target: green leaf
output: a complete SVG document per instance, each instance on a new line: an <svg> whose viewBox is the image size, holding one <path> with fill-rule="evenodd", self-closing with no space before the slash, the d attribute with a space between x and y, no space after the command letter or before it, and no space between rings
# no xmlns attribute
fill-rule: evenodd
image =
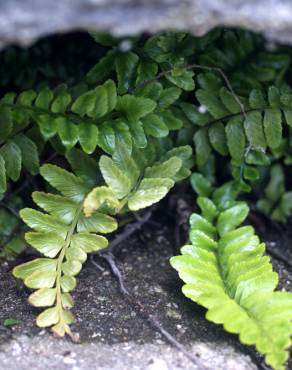
<svg viewBox="0 0 292 370"><path fill-rule="evenodd" d="M75 289L76 285L76 280L73 276L63 275L60 280L61 287L63 292L69 292Z"/></svg>
<svg viewBox="0 0 292 370"><path fill-rule="evenodd" d="M5 193L7 188L6 179L6 175L5 162L1 154L0 155L0 194L3 193Z"/></svg>
<svg viewBox="0 0 292 370"><path fill-rule="evenodd" d="M149 114L141 120L143 124L144 129L146 133L147 134L157 138L162 138L168 136L169 132L169 130L167 126L161 118L156 114Z"/></svg>
<svg viewBox="0 0 292 370"><path fill-rule="evenodd" d="M101 236L93 234L87 233L78 233L80 234L75 234L72 238L71 245L76 248L78 247L82 249L85 253L89 253L96 252L107 247L108 243L107 239Z"/></svg>
<svg viewBox="0 0 292 370"><path fill-rule="evenodd" d="M174 115L170 109L167 110L160 113L160 118L162 118L165 124L168 128L170 130L178 130L183 127L183 122L178 118Z"/></svg>
<svg viewBox="0 0 292 370"><path fill-rule="evenodd" d="M57 130L57 131L64 146L69 149L75 146L79 138L78 133L78 126L77 126L71 122L66 118L62 117L55 119Z"/></svg>
<svg viewBox="0 0 292 370"><path fill-rule="evenodd" d="M91 186L94 186L101 181L101 175L98 164L94 159L79 149L72 148L72 149L66 152L66 158L69 162L75 174L80 178L87 184Z"/></svg>
<svg viewBox="0 0 292 370"><path fill-rule="evenodd" d="M148 98L138 97L131 95L125 95L119 96L116 109L124 114L130 122L136 123L141 118L152 112L156 108L156 103L152 100Z"/></svg>
<svg viewBox="0 0 292 370"><path fill-rule="evenodd" d="M66 260L75 260L81 263L82 264L86 261L87 257L87 255L84 250L83 250L77 245L78 246L74 245L74 247L72 244L66 249L65 254Z"/></svg>
<svg viewBox="0 0 292 370"><path fill-rule="evenodd" d="M118 90L120 94L127 92L131 86L134 76L134 74L138 64L139 58L135 53L131 52L126 52L128 53L121 53L116 56L115 61L115 65L117 74L118 84Z"/></svg>
<svg viewBox="0 0 292 370"><path fill-rule="evenodd" d="M16 325L18 325L22 322L20 320L12 319L5 319L3 323L4 326L9 327Z"/></svg>
<svg viewBox="0 0 292 370"><path fill-rule="evenodd" d="M37 307L49 307L53 305L55 301L56 297L56 289L54 288L41 288L29 296L29 303L34 306Z"/></svg>
<svg viewBox="0 0 292 370"><path fill-rule="evenodd" d="M214 91L209 91L200 89L196 91L196 96L201 105L205 106L210 114L215 118L220 118L228 115L229 113L226 109L222 103L215 94Z"/></svg>
<svg viewBox="0 0 292 370"><path fill-rule="evenodd" d="M112 154L113 151L115 147L115 132L111 126L107 122L99 126L99 130L97 140L98 145L106 152Z"/></svg>
<svg viewBox="0 0 292 370"><path fill-rule="evenodd" d="M111 188L105 186L101 186L93 189L86 197L83 206L84 213L86 217L90 216L103 205L105 204L110 208L119 208L120 204L114 192Z"/></svg>
<svg viewBox="0 0 292 370"><path fill-rule="evenodd" d="M137 86L147 81L154 79L158 71L158 67L157 63L154 62L149 60L141 59L138 66L137 70L137 74L136 85Z"/></svg>
<svg viewBox="0 0 292 370"><path fill-rule="evenodd" d="M127 148L128 152L132 151L133 144L133 140L128 122L123 120L124 119L117 119L112 126L114 131L115 139L115 145L112 149L110 153L113 154L116 150L119 145L123 145ZM143 141L147 139L146 138L143 131L142 133L140 132L142 131L138 129L135 133L136 134L136 139L140 140L138 136L137 138L137 135L142 134L142 141L142 145L144 145Z"/></svg>
<svg viewBox="0 0 292 370"><path fill-rule="evenodd" d="M145 208L156 203L166 196L165 195L168 193L168 188L163 186L164 187L159 187L154 186L154 187L149 189L143 190L145 189L139 189L130 197L128 202L128 206L130 210L135 211Z"/></svg>
<svg viewBox="0 0 292 370"><path fill-rule="evenodd" d="M30 107L35 99L36 97L36 92L32 90L28 90L20 93L17 99L17 102L21 105Z"/></svg>
<svg viewBox="0 0 292 370"><path fill-rule="evenodd" d="M131 188L131 183L128 177L117 167L112 159L106 156L102 155L99 162L100 169L102 173L104 179L106 183L114 192L119 199L124 197L130 192Z"/></svg>
<svg viewBox="0 0 292 370"><path fill-rule="evenodd" d="M209 137L210 143L215 150L220 154L223 156L227 155L228 153L227 141L226 136L225 129L224 125L220 122L218 122L211 125L208 131L208 135Z"/></svg>
<svg viewBox="0 0 292 370"><path fill-rule="evenodd" d="M165 76L168 80L180 88L187 91L193 91L195 87L195 83L193 78L194 74L194 72L185 68L183 68L176 71L174 69L172 73L166 73Z"/></svg>
<svg viewBox="0 0 292 370"><path fill-rule="evenodd" d="M283 167L279 164L273 164L275 165L271 166L270 173L270 180L265 190L265 194L268 200L270 200L273 204L279 200L281 196L285 193L285 176Z"/></svg>
<svg viewBox="0 0 292 370"><path fill-rule="evenodd" d="M81 271L82 265L79 261L75 260L68 260L62 264L62 271L65 275L70 276L74 276L78 274Z"/></svg>
<svg viewBox="0 0 292 370"><path fill-rule="evenodd" d="M35 103L36 107L37 107L44 110L49 110L49 108L54 96L53 92L47 87L40 91L35 101Z"/></svg>
<svg viewBox="0 0 292 370"><path fill-rule="evenodd" d="M73 112L83 117L86 115L89 116L93 113L96 105L96 94L95 90L90 90L79 96L78 97L73 103L71 107L72 112Z"/></svg>
<svg viewBox="0 0 292 370"><path fill-rule="evenodd" d="M50 139L56 134L57 130L57 124L55 118L48 114L43 114L38 117L38 121L37 122L40 128L41 133L45 140L49 140Z"/></svg>
<svg viewBox="0 0 292 370"><path fill-rule="evenodd" d="M97 126L87 123L82 123L77 126L78 132L79 141L82 148L85 153L90 154L94 152L96 148L98 141L98 136L99 132Z"/></svg>
<svg viewBox="0 0 292 370"><path fill-rule="evenodd" d="M265 151L266 147L266 142L263 129L263 121L262 116L260 112L248 112L244 121L244 127L246 135L250 143L254 149L262 150Z"/></svg>
<svg viewBox="0 0 292 370"><path fill-rule="evenodd" d="M12 181L16 181L19 179L21 171L21 167L22 159L21 151L18 145L14 142L10 140L0 148L0 154L4 160L5 162L6 172L6 176L12 180Z"/></svg>
<svg viewBox="0 0 292 370"><path fill-rule="evenodd" d="M186 116L190 121L191 122L199 126L203 126L213 119L212 118L212 117L208 112L204 113L200 113L197 107L193 104L183 102L180 105L183 111Z"/></svg>
<svg viewBox="0 0 292 370"><path fill-rule="evenodd" d="M107 80L104 84L103 87L105 88L107 95L107 111L108 113L112 111L116 106L117 102L117 91L115 83L111 80Z"/></svg>
<svg viewBox="0 0 292 370"><path fill-rule="evenodd" d="M269 103L272 108L280 108L281 104L280 99L280 93L277 87L273 86L270 86L268 90L268 97Z"/></svg>
<svg viewBox="0 0 292 370"><path fill-rule="evenodd" d="M114 162L124 173L129 179L131 183L131 187L132 187L137 184L136 183L139 177L140 173L140 171L137 164L134 160L131 153L129 151L127 146L120 143L116 146L116 147L114 152L112 158Z"/></svg>
<svg viewBox="0 0 292 370"><path fill-rule="evenodd" d="M208 135L208 131L207 128L201 128L195 133L194 137L194 140L196 157L196 161L198 166L201 166L205 164L208 160L211 152L211 148Z"/></svg>
<svg viewBox="0 0 292 370"><path fill-rule="evenodd" d="M51 111L54 113L64 113L71 102L71 97L67 90L67 86L65 85L61 85L56 88L54 93L55 95L55 97L52 103L51 107Z"/></svg>
<svg viewBox="0 0 292 370"><path fill-rule="evenodd" d="M52 214L58 217L68 225L73 219L77 211L78 205L73 201L63 197L59 195L50 194L42 192L34 192L32 195L33 200L39 207Z"/></svg>
<svg viewBox="0 0 292 370"><path fill-rule="evenodd" d="M222 87L220 90L220 96L221 100L229 112L236 114L234 113L239 113L241 110L241 108L238 103L234 96L226 87Z"/></svg>
<svg viewBox="0 0 292 370"><path fill-rule="evenodd" d="M56 271L52 270L46 271L48 270L38 270L27 276L24 280L24 284L29 288L33 289L48 288L52 288L54 285L56 278Z"/></svg>
<svg viewBox="0 0 292 370"><path fill-rule="evenodd" d="M31 261L22 264L13 268L13 274L16 278L23 279L24 279L36 272L44 273L45 274L52 271L56 271L56 260L54 260L47 258L38 258Z"/></svg>
<svg viewBox="0 0 292 370"><path fill-rule="evenodd" d="M108 98L108 94L106 88L103 86L99 86L95 88L94 93L95 101L93 109L87 112L87 114L90 118L97 119L104 116L108 111L108 102L109 102Z"/></svg>
<svg viewBox="0 0 292 370"><path fill-rule="evenodd" d="M64 239L66 235L68 230L68 226L57 218L48 214L45 214L36 210L29 208L25 208L20 211L20 216L25 223L31 228L36 231L45 232L54 232L58 234Z"/></svg>
<svg viewBox="0 0 292 370"><path fill-rule="evenodd" d="M25 235L25 240L38 251L43 254L47 257L53 258L57 255L64 245L64 239L53 232L27 232Z"/></svg>
<svg viewBox="0 0 292 370"><path fill-rule="evenodd" d="M271 149L276 148L281 144L282 136L282 126L281 111L277 109L266 109L264 115L264 129L265 135L267 142L268 145Z"/></svg>
<svg viewBox="0 0 292 370"><path fill-rule="evenodd" d="M181 90L180 89L175 87L170 87L172 88L167 88L162 91L159 98L158 104L160 108L164 109L173 104L174 102L178 100L181 94Z"/></svg>
<svg viewBox="0 0 292 370"><path fill-rule="evenodd" d="M254 109L261 109L265 108L267 104L261 91L256 89L252 89L249 95L249 103L251 108Z"/></svg>
<svg viewBox="0 0 292 370"><path fill-rule="evenodd" d="M241 117L232 117L228 122L225 128L227 141L227 145L231 156L237 163L241 163L244 157L245 149L245 145L246 141L244 132L243 127L243 121Z"/></svg>
<svg viewBox="0 0 292 370"><path fill-rule="evenodd" d="M74 305L74 301L72 297L69 293L62 293L61 298L63 308L68 309L72 308Z"/></svg>
<svg viewBox="0 0 292 370"><path fill-rule="evenodd" d="M39 165L40 167L38 150L36 144L29 138L26 135L22 134L18 134L14 139L15 143L17 144L21 151L22 162L24 166L32 175L36 175L39 171Z"/></svg>
<svg viewBox="0 0 292 370"><path fill-rule="evenodd" d="M135 145L139 148L145 148L147 144L147 139L144 130L142 122L138 121L136 122L129 121L127 124L130 130L131 136Z"/></svg>
<svg viewBox="0 0 292 370"><path fill-rule="evenodd" d="M202 197L209 197L213 191L213 188L209 180L204 177L201 173L193 173L191 177L191 184L193 188L198 195Z"/></svg>
<svg viewBox="0 0 292 370"><path fill-rule="evenodd" d="M147 167L145 171L145 177L148 178L173 178L180 169L182 165L182 161L180 158L176 157L172 157L164 162L158 164L151 167Z"/></svg>
<svg viewBox="0 0 292 370"><path fill-rule="evenodd" d="M71 173L57 166L49 164L41 166L40 172L43 177L55 188L59 191L66 197L77 202L82 201L88 191L88 189L81 179L78 178Z"/></svg>
<svg viewBox="0 0 292 370"><path fill-rule="evenodd" d="M95 212L89 217L80 217L77 226L77 231L80 232L86 232L91 233L89 232L103 233L105 234L110 233L116 230L118 226L117 221L112 217L105 214L99 212Z"/></svg>
<svg viewBox="0 0 292 370"><path fill-rule="evenodd" d="M286 108L283 110L286 121L288 125L288 126L292 127L292 109Z"/></svg>
<svg viewBox="0 0 292 370"><path fill-rule="evenodd" d="M221 237L225 235L228 232L234 229L242 223L246 218L249 212L248 206L246 204L242 203L234 206L221 213L218 218L217 224L217 228L219 233Z"/></svg>
<svg viewBox="0 0 292 370"><path fill-rule="evenodd" d="M42 327L48 327L58 323L59 319L59 312L56 306L52 308L49 308L42 312L37 318L37 326Z"/></svg>

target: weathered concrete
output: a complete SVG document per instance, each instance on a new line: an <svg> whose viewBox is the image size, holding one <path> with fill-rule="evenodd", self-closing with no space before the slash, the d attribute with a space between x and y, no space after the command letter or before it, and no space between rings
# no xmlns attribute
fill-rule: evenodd
<svg viewBox="0 0 292 370"><path fill-rule="evenodd" d="M1 0L0 5L0 41L2 45L15 42L24 44L29 43L41 36L53 33L92 28L98 30L105 30L121 35L172 29L192 31L195 35L202 35L215 26L241 27L264 33L268 38L292 44L292 2L288 0L157 0L27 0Z"/></svg>

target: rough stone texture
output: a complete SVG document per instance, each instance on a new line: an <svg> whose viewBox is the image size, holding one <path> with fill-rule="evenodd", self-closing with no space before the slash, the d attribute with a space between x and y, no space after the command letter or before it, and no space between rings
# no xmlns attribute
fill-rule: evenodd
<svg viewBox="0 0 292 370"><path fill-rule="evenodd" d="M270 39L288 43L292 43L292 0L156 0L24 0L1 0L0 5L0 41L2 45L14 42L26 44L43 35L71 30L92 28L98 30L106 30L121 35L145 32L154 32L168 29L187 30L197 35L202 35L215 26L243 27L253 31L258 31L263 33Z"/></svg>
<svg viewBox="0 0 292 370"><path fill-rule="evenodd" d="M67 341L62 340L61 342L46 335L33 337L21 336L2 347L0 355L1 368L8 370L48 370L52 369L65 370L181 370L197 370L197 368L177 350L170 346L165 344L148 344L140 345L134 342L128 342L111 345L99 343L73 344ZM239 353L232 348L225 345L216 345L207 343L196 343L189 347L192 352L200 354L203 363L211 370L258 370L257 366L252 363L249 356Z"/></svg>

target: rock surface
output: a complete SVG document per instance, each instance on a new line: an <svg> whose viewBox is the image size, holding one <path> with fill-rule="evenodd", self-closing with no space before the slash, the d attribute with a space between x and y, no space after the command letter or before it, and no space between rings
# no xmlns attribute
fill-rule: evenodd
<svg viewBox="0 0 292 370"><path fill-rule="evenodd" d="M288 0L224 0L164 0L31 0L1 0L0 5L0 45L5 45L16 42L26 44L42 36L53 33L70 31L78 29L92 29L109 31L115 34L123 35L172 29L189 31L197 35L201 35L216 26L240 27L265 34L269 39L292 44L292 2Z"/></svg>

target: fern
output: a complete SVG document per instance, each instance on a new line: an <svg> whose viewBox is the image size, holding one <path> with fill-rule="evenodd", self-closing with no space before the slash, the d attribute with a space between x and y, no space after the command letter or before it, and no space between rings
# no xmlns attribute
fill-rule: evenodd
<svg viewBox="0 0 292 370"><path fill-rule="evenodd" d="M242 112L240 107L234 96L223 86L217 85L216 89L207 79L204 83L205 88L196 90L196 96L198 100L206 109L205 113L198 112L196 108L188 103L183 103L182 107L186 114L198 128L195 133L194 140L197 159L197 164L199 168L206 164L213 150L221 156L231 156L232 175L241 184L242 190L249 192L250 188L247 183L257 180L260 175L258 166L268 166L274 156L290 156L286 133L291 125L291 89L287 87L278 88L274 86L270 86L266 94L259 90L252 90L247 98L240 98L245 108L245 112Z"/></svg>
<svg viewBox="0 0 292 370"><path fill-rule="evenodd" d="M37 325L41 327L52 326L53 332L60 336L67 334L73 337L69 325L75 320L70 311L74 304L71 294L76 285L75 277L80 271L88 253L96 252L108 245L107 239L99 234L105 234L110 233L117 229L118 225L114 216L126 210L137 210L150 206L163 198L174 184L174 179L184 167L181 157L185 160L191 156L191 149L187 147L179 148L165 153L164 160L151 166L147 165L155 160L155 149L149 146L143 153L139 152L140 162L134 160L130 154L127 147L120 145L114 153L112 158L102 155L98 164L106 185L98 186L91 190L92 183L52 164L43 165L40 170L42 177L62 195L35 191L32 196L34 201L45 213L29 208L21 210L20 215L23 220L34 231L25 233L26 242L44 256L23 264L14 268L13 273L15 277L22 279L28 288L38 290L29 296L29 302L36 307L48 307L37 317ZM70 157L74 156L71 151Z"/></svg>
<svg viewBox="0 0 292 370"><path fill-rule="evenodd" d="M190 299L207 308L206 318L214 323L224 325L224 329L232 333L239 334L241 342L248 345L255 345L258 351L264 354L267 363L275 369L284 369L283 365L288 358L288 349L291 344L292 326L292 294L285 292L274 292L278 282L278 275L272 271L272 266L268 257L264 256L265 247L254 233L254 229L250 226L240 226L247 216L249 209L245 202L233 202L224 208L222 201L216 202L206 197L199 197L197 202L202 211L201 215L193 214L190 219L190 238L191 244L184 246L181 250L182 256L171 257L171 264L178 271L181 278L184 282L183 293Z"/></svg>
<svg viewBox="0 0 292 370"><path fill-rule="evenodd" d="M50 327L59 336L72 335L70 325L74 320L71 310L74 304L72 297L78 274L89 253L96 253L108 245L107 234L114 232L127 212L137 212L160 201L176 183L189 177L194 166L197 170L191 177L191 184L199 195L198 202L203 214L191 216L190 245L183 247L181 255L170 260L186 284L183 289L186 295L208 309L207 318L223 325L230 332L239 334L242 342L255 345L275 369L283 369L291 337L291 293L276 292L277 275L273 272L268 258L264 256L265 249L250 226L241 226L248 213L247 204L236 201L241 193L254 190L258 200L257 207L278 221L285 222L291 213L291 198L284 175L291 163L292 90L285 81L291 58L284 50L266 51L261 38L244 31L215 30L200 38L181 32L163 32L148 38L131 37L125 40L94 32L90 33L101 49L97 48L100 59L78 83L79 75L54 88L48 83L33 84L33 89L4 95L0 101L0 197L15 187L6 180L19 181L22 168L35 176L39 171L40 154L58 154L56 162L65 168L50 164L40 166L40 174L47 183L50 192L34 192L32 196L37 209L25 208L19 213L23 221L31 230L25 234L25 240L42 256L14 268L14 276L23 280L27 287L35 290L28 299L33 306L45 308L37 318L37 326ZM18 221L0 209L3 228L1 256L12 257L24 247L23 235L11 238ZM226 179L234 179L216 189L214 185ZM73 172L66 169L69 162ZM265 192L260 190L266 184Z"/></svg>
<svg viewBox="0 0 292 370"><path fill-rule="evenodd" d="M259 35L254 35L249 32L240 30L236 31L225 30L213 35L218 39L217 46L212 38L208 43L208 34L206 38L207 45L204 44L204 38L198 42L203 43L201 48L202 52L199 57L200 64L218 67L225 71L228 75L231 81L233 86L238 93L246 95L253 89L261 89L266 86L273 84L280 85L290 64L290 58L289 54L281 50L269 51L262 47L262 39Z"/></svg>

